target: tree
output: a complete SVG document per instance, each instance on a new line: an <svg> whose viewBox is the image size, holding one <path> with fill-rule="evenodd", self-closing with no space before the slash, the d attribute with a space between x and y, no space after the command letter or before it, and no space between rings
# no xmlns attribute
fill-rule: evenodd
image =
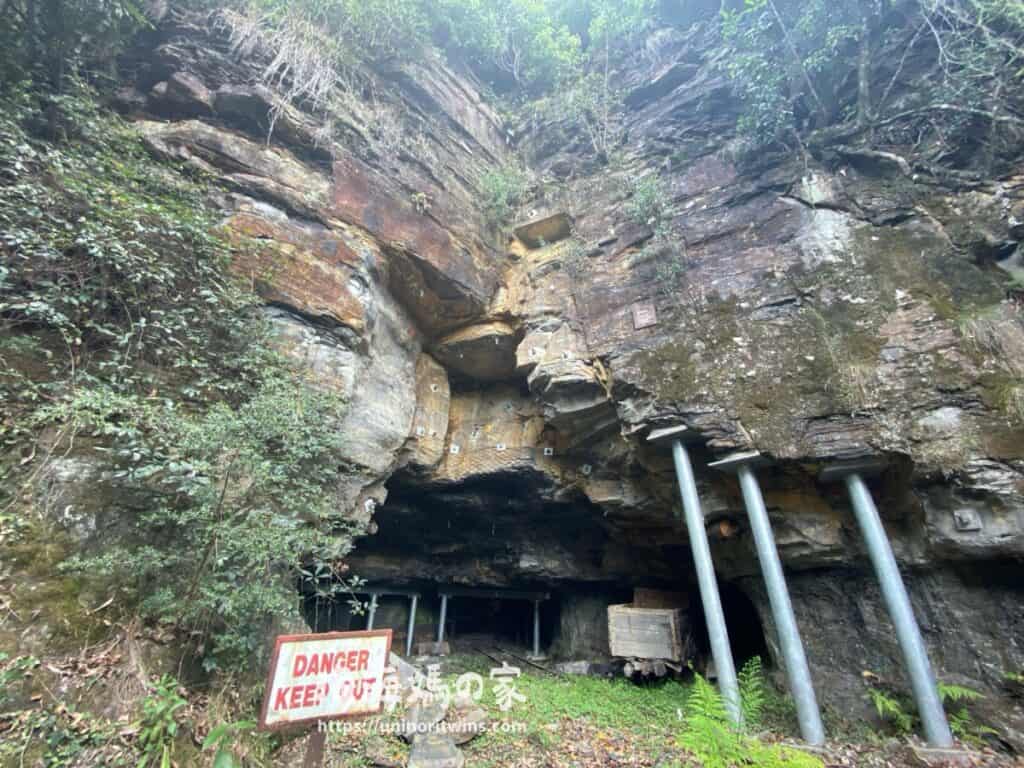
<svg viewBox="0 0 1024 768"><path fill-rule="evenodd" d="M135 0L8 0L2 5L6 28L0 35L3 50L0 54L0 71L7 82L29 77L48 86L55 93L62 93L69 70L79 67L92 70L111 67L125 40L148 22Z"/></svg>
<svg viewBox="0 0 1024 768"><path fill-rule="evenodd" d="M724 67L745 106L739 129L758 146L837 123L848 123L868 131L911 118L944 116L945 125L933 120L925 129L946 135L943 143L955 143L948 129L958 130L956 116L987 121L990 127L1020 122L1011 109L1015 90L1012 86L1024 74L1024 4L1019 0L849 0L798 2L794 0L746 0L741 8L723 8L720 29L726 54ZM916 101L910 110L898 101L908 96ZM917 79L917 88L901 88L907 78Z"/></svg>

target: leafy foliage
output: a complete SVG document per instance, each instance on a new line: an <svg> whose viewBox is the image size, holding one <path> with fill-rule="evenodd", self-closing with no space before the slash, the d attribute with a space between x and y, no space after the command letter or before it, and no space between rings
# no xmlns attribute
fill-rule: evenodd
<svg viewBox="0 0 1024 768"><path fill-rule="evenodd" d="M305 381L277 351L271 331L252 310L253 298L228 277L229 250L215 233L216 219L204 209L205 183L186 180L149 160L131 129L94 109L89 91L80 90L64 100L82 135L62 146L38 142L24 129L40 114L28 95L9 103L0 120L0 225L6 269L0 289L0 391L5 403L0 439L10 446L23 444L41 429L51 430L40 466L54 450L69 451L83 441L106 453L115 469L112 480L136 501L118 536L101 552L65 562L63 568L117 581L138 600L145 615L188 630L208 666L248 662L263 645L270 618L298 616L296 584L335 594L345 592L341 559L351 546L351 527L337 507L338 459L343 439L336 426L346 403ZM27 484L39 473L29 465Z"/></svg>
<svg viewBox="0 0 1024 768"><path fill-rule="evenodd" d="M138 743L142 756L136 768L171 768L174 740L179 727L176 717L177 712L187 705L187 701L178 694L178 682L172 677L165 675L154 684L154 692L143 700L141 715L138 725Z"/></svg>
<svg viewBox="0 0 1024 768"><path fill-rule="evenodd" d="M52 91L61 93L67 76L86 69L93 71L110 68L126 39L139 28L147 26L148 22L135 0L12 0L3 5L4 24L0 33L0 82L15 82L24 78L32 78L49 86Z"/></svg>
<svg viewBox="0 0 1024 768"><path fill-rule="evenodd" d="M896 731L901 734L909 733L913 726L913 717L905 708L904 702L880 689L872 687L868 689L869 696L880 718L892 724Z"/></svg>
<svg viewBox="0 0 1024 768"><path fill-rule="evenodd" d="M746 108L737 127L758 145L770 143L783 134L795 129L799 111L805 118L826 113L830 109L821 93L822 83L839 83L840 71L849 64L849 42L857 40L861 30L861 3L854 0L797 2L786 0L747 0L740 9L723 8L721 30L727 53L725 68Z"/></svg>
<svg viewBox="0 0 1024 768"><path fill-rule="evenodd" d="M826 2L822 0L746 0L740 8L723 7L720 28L725 55L723 67L745 106L738 128L757 147L781 141L837 121L854 121L862 126L887 125L906 119L921 120L938 143L951 144L954 133L969 143L975 141L981 124L989 131L1014 122L1002 114L1016 102L1014 83L1024 72L1024 15L1018 0L919 0L896 7L878 0ZM918 78L912 110L900 103L901 85L913 77ZM914 131L919 144L923 131Z"/></svg>
<svg viewBox="0 0 1024 768"><path fill-rule="evenodd" d="M581 40L556 13L557 5L549 0L510 0L501 4L486 0L443 0L436 4L439 20L438 26L441 39L448 41L447 47L479 65L492 66L509 75L517 86L536 91L546 89L575 75L581 64Z"/></svg>
<svg viewBox="0 0 1024 768"><path fill-rule="evenodd" d="M524 171L513 165L507 165L488 169L482 176L481 185L485 198L483 202L483 206L489 220L494 224L500 224L506 221L512 213L515 205L522 201L528 186L528 178Z"/></svg>
<svg viewBox="0 0 1024 768"><path fill-rule="evenodd" d="M998 735L995 730L978 722L969 710L969 704L985 697L982 693L969 687L938 681L937 686L940 699L946 712L950 728L954 735L964 742L976 745L982 745L986 736ZM880 717L891 725L897 734L909 734L916 726L918 718L908 697L897 693L889 692L880 687L875 676L869 673L864 676L869 680L868 695Z"/></svg>
<svg viewBox="0 0 1024 768"><path fill-rule="evenodd" d="M704 768L736 768L753 764L763 768L821 768L822 762L817 758L798 750L778 745L767 745L748 735L731 722L722 697L714 686L698 674L684 710L684 728L679 744L693 755ZM760 696L759 701L743 702L743 709L758 712L763 703L763 693L754 680L760 677L760 663L745 666L745 683L748 695Z"/></svg>
<svg viewBox="0 0 1024 768"><path fill-rule="evenodd" d="M16 697L12 689L23 681L30 675L32 670L40 664L37 658L30 656L19 656L11 659L7 653L0 651L0 707L5 707Z"/></svg>
<svg viewBox="0 0 1024 768"><path fill-rule="evenodd" d="M970 688L939 681L938 686L939 694L947 713L951 730L956 737L965 742L978 746L983 745L985 737L998 735L997 731L978 722L969 711L968 705L985 697L980 692Z"/></svg>
<svg viewBox="0 0 1024 768"><path fill-rule="evenodd" d="M749 732L754 732L761 726L767 701L765 689L764 673L760 656L752 656L741 668L738 675L738 680L744 728Z"/></svg>
<svg viewBox="0 0 1024 768"><path fill-rule="evenodd" d="M657 175L652 174L642 177L631 184L631 196L626 207L628 215L636 222L642 224L655 224L667 213L668 205L668 195L663 182Z"/></svg>
<svg viewBox="0 0 1024 768"><path fill-rule="evenodd" d="M4 739L0 741L0 760L5 765L27 764L26 755L27 750L35 750L41 760L35 764L51 768L68 768L81 764L87 750L90 758L102 760L104 765L125 765L125 749L115 746L117 726L83 712L76 712L59 704L52 707L36 708L4 713L5 728Z"/></svg>
<svg viewBox="0 0 1024 768"><path fill-rule="evenodd" d="M216 749L212 768L241 768L241 763L236 759L231 750L232 741L241 733L252 730L256 727L256 721L247 720L228 723L221 723L210 730L202 745L202 750Z"/></svg>

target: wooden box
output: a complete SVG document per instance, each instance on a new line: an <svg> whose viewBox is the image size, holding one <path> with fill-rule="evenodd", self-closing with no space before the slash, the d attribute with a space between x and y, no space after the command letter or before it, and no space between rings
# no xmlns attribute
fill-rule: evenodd
<svg viewBox="0 0 1024 768"><path fill-rule="evenodd" d="M610 651L612 656L630 659L662 659L682 663L684 653L682 633L683 625L682 610L677 608L640 608L630 604L608 606L608 622Z"/></svg>
<svg viewBox="0 0 1024 768"><path fill-rule="evenodd" d="M684 592L674 592L637 587L634 590L632 606L638 608L674 608L687 609L689 605L689 595Z"/></svg>

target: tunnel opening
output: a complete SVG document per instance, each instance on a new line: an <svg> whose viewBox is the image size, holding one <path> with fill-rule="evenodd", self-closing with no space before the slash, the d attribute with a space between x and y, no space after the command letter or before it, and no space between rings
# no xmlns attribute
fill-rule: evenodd
<svg viewBox="0 0 1024 768"><path fill-rule="evenodd" d="M552 659L609 663L608 605L631 603L635 586L684 591L679 564L686 558L685 533L670 515L620 518L576 490L560 488L547 476L527 467L456 482L426 484L415 473L399 473L388 482L388 498L373 514L373 533L359 539L345 563L349 573L374 584L418 592L419 599L410 653L431 655L440 635L441 596L448 593L443 636L450 653L504 648L524 656L533 654L534 592L546 595L539 602L539 652ZM331 606L307 597L307 617L316 631L363 630L368 616L352 613L343 594ZM392 628L396 651L407 648L409 599L380 596L373 628ZM531 593L515 599L508 593Z"/></svg>
<svg viewBox="0 0 1024 768"><path fill-rule="evenodd" d="M532 651L534 624L534 606L532 601L519 599L503 599L467 596L456 596L449 599L445 635L453 653L469 653L489 650L493 648L517 650L527 653ZM552 645L557 628L559 612L558 598L552 597L541 602L539 616L540 649L542 653Z"/></svg>
<svg viewBox="0 0 1024 768"><path fill-rule="evenodd" d="M730 582L720 581L719 586L720 597L735 666L739 669L752 658L759 657L765 667L770 667L772 662L765 634L757 608L747 595L736 585ZM695 587L691 592L691 607L690 616L698 652L701 657L710 660L711 656L709 635L699 592Z"/></svg>
<svg viewBox="0 0 1024 768"><path fill-rule="evenodd" d="M442 611L443 594L451 590L469 592L473 589L434 584L421 584L400 594L386 594L393 588L373 586L371 590L381 589L372 608L373 592L369 591L343 597L312 593L303 596L303 615L312 632L352 631L368 629L372 623L373 630L392 629L393 647L403 653L407 647L414 653L434 644L441 636L440 628L442 612L444 616L444 639L449 653L469 653L496 648L532 653L534 637L534 593L521 593L514 590L490 589L494 594L450 594ZM536 592L539 599L538 622L540 649L543 653L558 638L560 615L559 596L545 592ZM415 646L408 644L410 629ZM414 614L412 599L414 593L417 599ZM361 605L357 609L353 599Z"/></svg>

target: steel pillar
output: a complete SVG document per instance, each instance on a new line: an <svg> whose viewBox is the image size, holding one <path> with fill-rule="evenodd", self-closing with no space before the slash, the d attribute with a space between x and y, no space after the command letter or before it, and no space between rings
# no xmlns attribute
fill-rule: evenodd
<svg viewBox="0 0 1024 768"><path fill-rule="evenodd" d="M533 604L534 608L533 615L533 655L536 659L540 657L540 601L534 601Z"/></svg>
<svg viewBox="0 0 1024 768"><path fill-rule="evenodd" d="M418 597L418 595L413 594L410 599L410 608L406 646L406 654L407 658L411 656L413 644Z"/></svg>
<svg viewBox="0 0 1024 768"><path fill-rule="evenodd" d="M377 594L375 593L371 595L371 598L368 611L368 616L366 629L371 631L374 627L374 622L377 605Z"/></svg>
<svg viewBox="0 0 1024 768"><path fill-rule="evenodd" d="M953 741L926 650L907 592L885 531L870 493L860 473L853 471L845 474L844 479L856 517L881 588L882 595L896 632L917 707L928 743L934 747L949 748Z"/></svg>
<svg viewBox="0 0 1024 768"><path fill-rule="evenodd" d="M693 557L720 690L731 718L737 725L742 721L742 715L736 673L705 527L704 517L700 504L688 451L680 439L672 437L672 453Z"/></svg>
<svg viewBox="0 0 1024 768"><path fill-rule="evenodd" d="M776 547L770 522L753 466L762 461L758 452L733 455L710 465L716 468L736 471L738 477L777 632L790 688L795 704L802 737L809 745L822 745L825 740L825 734L815 693L803 646L789 596L780 559Z"/></svg>
<svg viewBox="0 0 1024 768"><path fill-rule="evenodd" d="M442 594L441 597L441 601L440 616L438 628L437 639L438 644L443 643L444 641L445 625L447 613L447 609L448 595Z"/></svg>

